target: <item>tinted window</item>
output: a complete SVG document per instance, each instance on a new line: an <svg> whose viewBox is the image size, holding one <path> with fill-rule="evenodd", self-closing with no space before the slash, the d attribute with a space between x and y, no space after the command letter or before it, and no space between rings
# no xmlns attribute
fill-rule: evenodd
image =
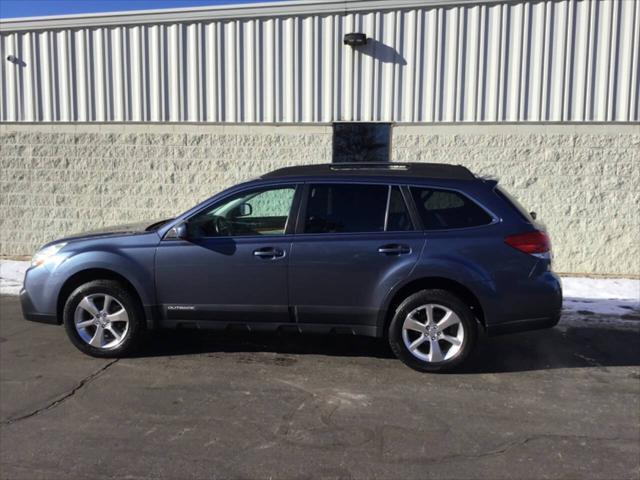
<svg viewBox="0 0 640 480"><path fill-rule="evenodd" d="M335 123L333 130L333 163L348 162L389 162L390 124L378 123Z"/></svg>
<svg viewBox="0 0 640 480"><path fill-rule="evenodd" d="M407 207L399 187L395 186L391 190L389 201L389 208L387 220L387 231L404 231L413 230L413 226L409 214Z"/></svg>
<svg viewBox="0 0 640 480"><path fill-rule="evenodd" d="M475 203L463 195L452 191L412 187L411 192L418 211L426 229L442 229L463 228L483 225L491 223L492 219L490 215Z"/></svg>
<svg viewBox="0 0 640 480"><path fill-rule="evenodd" d="M310 185L306 211L304 233L311 233L384 232L386 207L388 196L388 187L383 185L327 184Z"/></svg>
<svg viewBox="0 0 640 480"><path fill-rule="evenodd" d="M278 235L284 234L296 187L290 186L242 192L222 201L210 209L191 218L187 223L189 234L192 238L218 236Z"/></svg>

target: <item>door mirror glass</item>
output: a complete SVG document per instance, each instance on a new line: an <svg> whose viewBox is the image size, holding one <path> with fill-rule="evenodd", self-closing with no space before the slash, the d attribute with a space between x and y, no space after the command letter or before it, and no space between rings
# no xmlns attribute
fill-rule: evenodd
<svg viewBox="0 0 640 480"><path fill-rule="evenodd" d="M165 239L180 240L186 240L188 237L188 231L186 223L183 222L173 227L169 230L165 236Z"/></svg>
<svg viewBox="0 0 640 480"><path fill-rule="evenodd" d="M229 218L239 218L251 216L253 212L253 208L251 204L244 202L235 207L232 211L229 212Z"/></svg>

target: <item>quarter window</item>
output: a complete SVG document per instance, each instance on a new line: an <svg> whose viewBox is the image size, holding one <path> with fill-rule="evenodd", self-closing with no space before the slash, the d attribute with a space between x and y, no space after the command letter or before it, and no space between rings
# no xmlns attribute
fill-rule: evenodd
<svg viewBox="0 0 640 480"><path fill-rule="evenodd" d="M281 235L285 233L286 226L293 201L295 186L286 186L239 193L219 203L212 208L191 218L186 224L191 238L229 236Z"/></svg>
<svg viewBox="0 0 640 480"><path fill-rule="evenodd" d="M492 218L485 210L465 196L453 191L424 188L412 187L411 192L419 214L426 230L465 228L484 225L491 223Z"/></svg>

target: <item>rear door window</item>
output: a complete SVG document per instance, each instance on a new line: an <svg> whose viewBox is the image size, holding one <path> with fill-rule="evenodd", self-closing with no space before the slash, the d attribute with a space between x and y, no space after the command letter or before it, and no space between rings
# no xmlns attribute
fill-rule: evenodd
<svg viewBox="0 0 640 480"><path fill-rule="evenodd" d="M386 225L386 231L409 231L414 229L407 206L405 202L402 194L398 186L392 186L390 192L387 218Z"/></svg>
<svg viewBox="0 0 640 480"><path fill-rule="evenodd" d="M390 201L390 191L388 185L344 184L310 184L304 222L304 233L347 233L370 232L384 232L387 220L387 206ZM394 199L394 212L393 217L394 229L406 228L405 221L402 217L401 209Z"/></svg>
<svg viewBox="0 0 640 480"><path fill-rule="evenodd" d="M489 224L493 219L484 209L464 195L454 191L419 187L411 187L411 193L417 209L426 230L467 228Z"/></svg>

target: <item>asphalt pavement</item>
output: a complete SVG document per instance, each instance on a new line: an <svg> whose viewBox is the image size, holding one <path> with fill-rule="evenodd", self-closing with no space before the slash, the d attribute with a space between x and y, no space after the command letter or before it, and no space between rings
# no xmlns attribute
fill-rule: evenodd
<svg viewBox="0 0 640 480"><path fill-rule="evenodd" d="M333 478L337 479L514 478L640 478L640 330L637 323L588 326L575 321L564 327L482 340L466 369L454 374L419 374L396 360L383 340L359 337L169 332L149 335L145 348L135 358L100 360L83 355L68 342L63 328L23 321L16 297L0 296L0 479L98 479Z"/></svg>

